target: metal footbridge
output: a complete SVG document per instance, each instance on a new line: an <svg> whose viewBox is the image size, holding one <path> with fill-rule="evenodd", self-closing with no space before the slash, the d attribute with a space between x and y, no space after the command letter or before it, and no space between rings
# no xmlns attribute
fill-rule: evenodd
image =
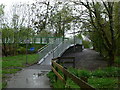
<svg viewBox="0 0 120 90"><path fill-rule="evenodd" d="M66 51L68 48L77 44L82 44L82 40L78 39L79 38L69 39L64 39L64 40L61 38L56 38L58 39L54 40L46 45L40 49L38 50L39 58L40 62L39 60L38 64L43 65L51 65L51 62L52 58L60 57L62 53Z"/></svg>

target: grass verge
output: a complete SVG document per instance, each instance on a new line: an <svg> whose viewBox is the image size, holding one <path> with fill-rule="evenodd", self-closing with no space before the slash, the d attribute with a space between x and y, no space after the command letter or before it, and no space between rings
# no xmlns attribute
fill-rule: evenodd
<svg viewBox="0 0 120 90"><path fill-rule="evenodd" d="M81 70L73 68L68 68L68 71L73 74L79 78L83 79L81 78L83 77L87 78L87 83L88 83L92 86L96 88L100 88L98 89L103 90L106 88L108 88L110 90L114 90L114 88L118 88L118 80L120 68L116 67L107 67L107 68L95 70L96 71ZM50 78L51 83L54 89L55 88L81 88L77 85L69 78L66 80L66 85L62 85L59 79L58 81L57 79L57 83L55 80L55 75L52 71L50 72L49 72L47 76Z"/></svg>
<svg viewBox="0 0 120 90"><path fill-rule="evenodd" d="M27 60L28 64L26 66L26 55L21 55L13 56L3 57L2 60L2 88L5 88L7 84L6 80L9 76L9 74L13 74L19 71L24 67L29 66L36 63L38 60L38 54L30 54L28 55L27 56Z"/></svg>

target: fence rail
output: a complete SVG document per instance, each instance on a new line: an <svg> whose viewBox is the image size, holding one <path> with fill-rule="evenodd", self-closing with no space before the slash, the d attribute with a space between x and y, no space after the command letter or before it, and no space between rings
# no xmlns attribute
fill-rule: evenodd
<svg viewBox="0 0 120 90"><path fill-rule="evenodd" d="M86 90L87 89L92 90L96 90L96 89L83 80L72 74L64 68L64 67L57 63L58 60L63 59L59 57L57 58L52 59L51 63L52 61L52 67L51 65L52 69L52 70L55 74L56 75L55 79L57 82L57 78L61 80L65 85L66 83L67 78L71 78L77 85L79 85L82 90ZM58 69L61 70L64 75L64 77L63 77L58 73ZM72 58L73 60L73 57L62 57L65 59L71 59Z"/></svg>

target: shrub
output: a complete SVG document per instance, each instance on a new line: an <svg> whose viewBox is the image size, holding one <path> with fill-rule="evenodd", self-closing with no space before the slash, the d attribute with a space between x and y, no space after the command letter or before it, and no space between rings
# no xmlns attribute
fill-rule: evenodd
<svg viewBox="0 0 120 90"><path fill-rule="evenodd" d="M26 48L22 47L21 47L17 49L17 52L20 54L25 54L26 52Z"/></svg>
<svg viewBox="0 0 120 90"><path fill-rule="evenodd" d="M55 82L55 74L51 71L46 75L50 78L50 82L53 83Z"/></svg>
<svg viewBox="0 0 120 90"><path fill-rule="evenodd" d="M91 46L90 42L85 40L83 40L84 49L85 48L90 48Z"/></svg>
<svg viewBox="0 0 120 90"><path fill-rule="evenodd" d="M58 80L56 81L58 82L53 83L53 87L56 88L65 88L65 85L62 81Z"/></svg>

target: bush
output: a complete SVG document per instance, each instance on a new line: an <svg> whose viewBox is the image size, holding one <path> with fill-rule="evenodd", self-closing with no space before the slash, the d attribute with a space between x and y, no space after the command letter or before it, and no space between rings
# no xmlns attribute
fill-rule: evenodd
<svg viewBox="0 0 120 90"><path fill-rule="evenodd" d="M55 75L51 70L47 75L50 79L50 81L53 87L56 88L64 88L65 86L63 82L58 79L56 83L55 79Z"/></svg>
<svg viewBox="0 0 120 90"><path fill-rule="evenodd" d="M2 88L6 88L7 84L8 83L4 81L3 83L2 81Z"/></svg>
<svg viewBox="0 0 120 90"><path fill-rule="evenodd" d="M85 40L83 40L84 49L85 48L90 48L91 46L90 42Z"/></svg>
<svg viewBox="0 0 120 90"><path fill-rule="evenodd" d="M51 71L46 75L50 78L50 82L53 83L55 82L55 74Z"/></svg>
<svg viewBox="0 0 120 90"><path fill-rule="evenodd" d="M53 87L56 88L65 88L65 85L62 81L58 80L56 81L58 82L53 83Z"/></svg>
<svg viewBox="0 0 120 90"><path fill-rule="evenodd" d="M21 46L18 50L17 48L17 52L20 54L25 54L26 52L26 48L22 47Z"/></svg>

